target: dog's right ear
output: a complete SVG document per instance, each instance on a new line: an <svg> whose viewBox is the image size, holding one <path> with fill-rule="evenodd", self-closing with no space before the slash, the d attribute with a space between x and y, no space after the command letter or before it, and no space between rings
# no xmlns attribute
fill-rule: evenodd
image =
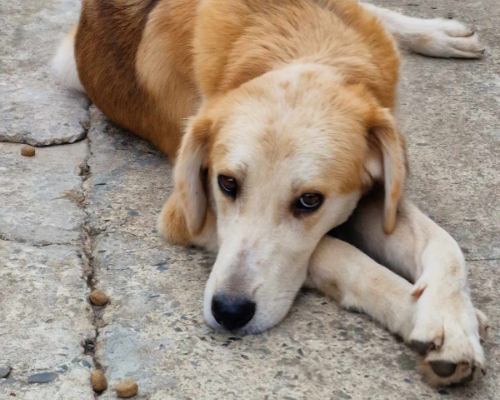
<svg viewBox="0 0 500 400"><path fill-rule="evenodd" d="M187 244L202 232L207 215L207 197L204 179L204 174L212 124L212 120L207 117L199 117L191 121L183 138L174 169L174 192L165 205L160 216L159 227L160 231L168 240L176 243Z"/></svg>
<svg viewBox="0 0 500 400"><path fill-rule="evenodd" d="M407 168L406 149L403 136L398 131L394 118L389 110L381 107L377 107L372 114L369 123L368 139L372 157L368 158L365 164L365 168L373 180L378 180L384 183L385 194L384 207L383 229L386 234L392 233L395 228L397 217L398 206L400 199L403 194Z"/></svg>

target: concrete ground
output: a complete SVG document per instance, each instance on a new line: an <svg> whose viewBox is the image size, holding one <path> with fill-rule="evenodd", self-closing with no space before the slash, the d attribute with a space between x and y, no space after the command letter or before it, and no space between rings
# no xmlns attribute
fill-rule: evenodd
<svg viewBox="0 0 500 400"><path fill-rule="evenodd" d="M333 301L313 292L301 293L286 320L274 329L257 336L238 337L214 332L203 323L202 308L203 289L213 257L198 249L169 246L156 234L155 219L172 188L171 169L165 155L111 123L83 97L68 91L53 82L48 65L57 43L78 17L79 0L27 0L20 2L0 1L0 239L0 398L84 400L95 398L89 380L91 370L102 367L111 386L99 398L114 399L113 384L124 378L139 382L139 399L436 399L498 399L500 391L500 200L500 5L495 1L376 0L378 4L420 17L456 17L477 28L489 51L481 61L428 59L417 55L407 55L400 100L400 124L407 136L412 176L408 191L410 197L458 240L468 260L472 293L476 306L487 314L493 327L484 348L490 364L487 376L468 387L434 391L422 383L415 367L416 354L365 315L344 311ZM90 307L87 296L94 286L106 291L112 300L104 309ZM33 159L20 156L21 141L41 146Z"/></svg>

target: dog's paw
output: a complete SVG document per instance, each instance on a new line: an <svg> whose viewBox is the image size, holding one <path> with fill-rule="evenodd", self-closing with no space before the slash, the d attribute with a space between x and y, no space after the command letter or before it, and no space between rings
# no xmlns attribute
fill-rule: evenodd
<svg viewBox="0 0 500 400"><path fill-rule="evenodd" d="M485 48L480 42L477 34L465 25L460 22L454 20L440 19L433 19L431 20L422 20L422 25L414 27L414 34L410 43L410 49L415 52L428 56L446 58L481 58L484 54Z"/></svg>
<svg viewBox="0 0 500 400"><path fill-rule="evenodd" d="M432 387L439 387L467 383L477 378L481 373L485 373L485 359L480 340L484 338L488 327L485 315L480 310L475 310L467 293L446 294L416 287L414 292L418 296L414 327L410 337L410 345L418 352L421 357L418 368L425 381Z"/></svg>
<svg viewBox="0 0 500 400"><path fill-rule="evenodd" d="M179 206L176 193L173 193L163 207L157 221L157 230L169 243L174 244L186 245L190 244L190 240L191 238L189 234L185 218L181 208Z"/></svg>

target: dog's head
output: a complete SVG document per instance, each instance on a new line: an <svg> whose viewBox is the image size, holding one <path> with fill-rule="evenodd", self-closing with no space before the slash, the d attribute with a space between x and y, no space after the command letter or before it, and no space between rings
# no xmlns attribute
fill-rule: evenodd
<svg viewBox="0 0 500 400"><path fill-rule="evenodd" d="M390 232L394 227L397 204L402 191L405 177L404 146L389 111L381 107L364 86L345 83L326 67L302 65L267 73L206 104L190 123L179 153L174 172L175 191L163 211L161 222L165 235L173 241L200 243L218 248L218 255L205 290L205 318L210 325L246 333L262 331L278 323L287 313L298 291L306 278L309 258L320 240L331 229L347 220L363 192L377 179L385 183L385 231Z"/></svg>

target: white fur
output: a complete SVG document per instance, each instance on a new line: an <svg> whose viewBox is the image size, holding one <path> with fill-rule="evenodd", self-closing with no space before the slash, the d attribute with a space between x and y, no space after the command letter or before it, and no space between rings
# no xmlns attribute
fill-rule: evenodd
<svg viewBox="0 0 500 400"><path fill-rule="evenodd" d="M336 299L345 308L363 311L385 326L392 332L398 334L408 341L413 328L413 321L416 305L410 294L412 286L408 281L379 264L362 252L348 243L331 237L325 236L319 244L310 260L308 277L306 285L312 288L317 288Z"/></svg>
<svg viewBox="0 0 500 400"><path fill-rule="evenodd" d="M78 74L75 57L74 46L74 41L76 30L74 27L63 40L60 45L55 56L52 61L52 67L61 82L67 87L82 92L86 92L80 81Z"/></svg>
<svg viewBox="0 0 500 400"><path fill-rule="evenodd" d="M414 207L413 211L421 221L422 226L427 228L425 238L427 243L417 261L417 268L421 270L421 274L413 288L413 292L422 293L418 300L414 321L414 328L409 339L434 343L435 348L440 351L431 351L423 362L427 363L431 361L442 360L458 363L465 362L484 368L485 362L484 353L480 343L479 328L479 320L471 300L467 280L467 267L462 253L457 243L448 233L424 216ZM455 383L452 376L445 384ZM466 369L463 373L471 374Z"/></svg>
<svg viewBox="0 0 500 400"><path fill-rule="evenodd" d="M331 164L342 148L333 135L324 135L324 129L340 129L348 118L342 114L312 106L314 96L329 96L331 91L318 85L322 80L333 82L335 76L322 67L301 64L268 73L240 87L244 94L252 86L267 88L268 102L245 96L245 101L236 102L215 139L214 148L221 146L227 149L223 157L213 158L211 184L217 218L218 255L205 290L204 312L207 323L215 328L219 327L211 311L212 298L217 293L250 297L257 305L255 316L239 333L254 333L263 331L277 324L286 316L296 295L306 278L309 259L317 244L329 229L346 221L353 210L361 194L358 189L348 193L338 193L335 178L331 176L330 191L326 191L324 203L314 216L293 217L291 205L303 193L321 191L315 187L333 168ZM241 195L231 201L218 189L217 174L230 175L236 179L241 187ZM312 84L305 90L301 76L313 72L319 88ZM180 156L175 169L187 168L182 163L187 158ZM291 153L280 152L290 146ZM308 224L309 218L314 218L316 222Z"/></svg>
<svg viewBox="0 0 500 400"><path fill-rule="evenodd" d="M328 278L341 293L338 299L343 305L363 310L385 325L393 332L399 334L408 342L415 341L434 344L418 366L432 386L443 386L458 382L471 374L473 367L477 367L475 375L485 368L485 359L479 336L487 327L486 317L479 311L474 309L467 284L467 267L460 248L450 235L422 213L409 200L403 199L400 205L400 216L394 232L390 235L385 235L380 228L383 199L375 198L362 203L350 221L353 234L348 240L370 255L416 283L412 287L409 282L396 278L396 274L382 268L358 250L339 245L331 241L323 241L315 252L309 270L309 281L317 287L319 282L328 288ZM442 378L433 373L429 363L438 360L462 364L451 377ZM334 263L335 268L328 268L328 258ZM360 265L364 267L362 271L357 271Z"/></svg>
<svg viewBox="0 0 500 400"><path fill-rule="evenodd" d="M428 56L446 58L479 58L483 56L485 49L483 45L479 42L478 35L465 25L457 21L438 18L434 19L425 19L409 17L387 9L381 8L371 4L361 3L365 9L378 17L382 22L387 30L397 38L399 43L413 51Z"/></svg>

